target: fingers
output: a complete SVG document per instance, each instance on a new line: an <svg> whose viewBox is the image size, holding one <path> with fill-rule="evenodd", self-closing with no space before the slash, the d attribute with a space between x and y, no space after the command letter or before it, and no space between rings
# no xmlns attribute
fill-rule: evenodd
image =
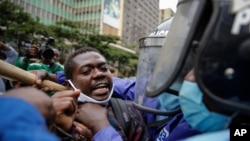
<svg viewBox="0 0 250 141"><path fill-rule="evenodd" d="M78 122L74 121L73 125L74 124L76 128L76 130L77 132L82 135L88 138L92 138L93 136L93 135L90 129L87 128L87 127L82 124Z"/></svg>
<svg viewBox="0 0 250 141"><path fill-rule="evenodd" d="M53 98L68 97L73 97L77 98L80 94L80 90L78 89L74 90L69 90L57 92L51 97Z"/></svg>
<svg viewBox="0 0 250 141"><path fill-rule="evenodd" d="M36 75L37 79L36 77L35 85L40 86L42 85L42 81L45 79L47 79L48 75L48 73L44 70L32 70L28 71Z"/></svg>
<svg viewBox="0 0 250 141"><path fill-rule="evenodd" d="M75 113L77 109L77 104L74 98L72 97L61 97L59 98L55 98L51 99L53 100L53 106L56 112L62 111L63 112Z"/></svg>
<svg viewBox="0 0 250 141"><path fill-rule="evenodd" d="M80 91L81 90L77 89L75 90L74 91L73 97L74 95L74 97L78 97L80 95Z"/></svg>
<svg viewBox="0 0 250 141"><path fill-rule="evenodd" d="M55 90L54 88L48 87L45 87L41 88L42 91L47 92L51 92Z"/></svg>
<svg viewBox="0 0 250 141"><path fill-rule="evenodd" d="M37 84L35 85L40 85L38 86L42 85L42 80L41 79L37 79L35 83Z"/></svg>
<svg viewBox="0 0 250 141"><path fill-rule="evenodd" d="M69 114L76 113L77 109L77 102L76 98L79 96L80 92L79 90L65 90L67 91L62 91L55 93L52 97L54 109L57 111L55 112L65 112Z"/></svg>

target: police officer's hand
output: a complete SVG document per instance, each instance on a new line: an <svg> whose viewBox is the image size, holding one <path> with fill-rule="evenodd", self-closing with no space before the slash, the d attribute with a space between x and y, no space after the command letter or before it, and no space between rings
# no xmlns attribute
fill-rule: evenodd
<svg viewBox="0 0 250 141"><path fill-rule="evenodd" d="M61 128L66 131L69 131L71 128L75 119L77 110L77 105L76 100L80 93L80 91L78 90L65 90L67 91L63 91L57 92L52 96L53 104L56 114L55 124Z"/></svg>
<svg viewBox="0 0 250 141"><path fill-rule="evenodd" d="M78 105L77 118L76 116L77 121L78 121L83 124L89 129L91 130L93 134L94 134L103 128L110 125L110 124L107 117L107 108L98 104L90 103L83 103L85 104Z"/></svg>

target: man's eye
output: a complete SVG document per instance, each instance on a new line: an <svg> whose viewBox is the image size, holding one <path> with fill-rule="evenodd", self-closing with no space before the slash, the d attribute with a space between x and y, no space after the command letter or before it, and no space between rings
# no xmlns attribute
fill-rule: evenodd
<svg viewBox="0 0 250 141"><path fill-rule="evenodd" d="M82 71L81 74L84 75L89 75L91 71L89 70L85 71Z"/></svg>
<svg viewBox="0 0 250 141"><path fill-rule="evenodd" d="M101 71L105 72L109 70L108 69L107 67L103 67L102 66Z"/></svg>

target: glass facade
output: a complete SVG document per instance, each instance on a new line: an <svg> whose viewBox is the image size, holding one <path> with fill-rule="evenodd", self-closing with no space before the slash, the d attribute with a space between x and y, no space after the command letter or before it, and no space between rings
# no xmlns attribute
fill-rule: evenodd
<svg viewBox="0 0 250 141"><path fill-rule="evenodd" d="M31 13L35 17L39 17L41 23L48 25L55 24L56 21L62 21L67 20L79 22L85 25L90 25L95 26L94 32L102 34L110 34L120 36L124 44L133 44L138 42L141 37L145 37L149 33L156 27L158 23L159 7L159 0L149 0L144 1L132 0L9 0L12 2L23 7L26 12ZM114 18L116 9L109 4L107 8L107 3L111 3L111 2L115 4L119 3L117 9L118 7L119 16ZM111 15L107 15L106 10L104 10L108 8L113 8Z"/></svg>
<svg viewBox="0 0 250 141"><path fill-rule="evenodd" d="M92 24L99 26L100 24L102 8L102 0L12 0L10 1L24 8L27 12L33 14L31 15L39 17L41 22L47 25L54 24L56 20L57 21L61 21L66 20L75 21Z"/></svg>

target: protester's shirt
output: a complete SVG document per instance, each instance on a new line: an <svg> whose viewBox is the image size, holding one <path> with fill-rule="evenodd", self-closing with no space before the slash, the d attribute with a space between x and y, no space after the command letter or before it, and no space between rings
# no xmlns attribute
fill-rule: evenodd
<svg viewBox="0 0 250 141"><path fill-rule="evenodd" d="M122 79L117 77L113 77L114 90L113 95L112 97L124 99L122 100L134 100L135 85L135 83L136 85L135 80L129 79Z"/></svg>
<svg viewBox="0 0 250 141"><path fill-rule="evenodd" d="M15 63L15 67L16 66L24 70L27 70L28 66L30 62L29 61L25 61L24 58L26 57L18 57L18 58Z"/></svg>
<svg viewBox="0 0 250 141"><path fill-rule="evenodd" d="M64 69L63 66L57 63L53 63L52 65L48 65L41 63L31 63L30 65L29 63L27 70L44 70L48 72L49 73L55 74L57 72L63 72ZM54 95L54 92L47 92L48 96L50 96L50 97Z"/></svg>
<svg viewBox="0 0 250 141"><path fill-rule="evenodd" d="M38 109L31 104L23 100L16 98L8 96L1 96L0 99L1 106L0 107L0 139L2 141L59 141L59 139L53 134L49 132L44 119Z"/></svg>
<svg viewBox="0 0 250 141"><path fill-rule="evenodd" d="M64 71L63 65L62 67L61 65L57 63L53 63L52 65L48 65L41 63L31 63L30 65L29 63L27 70L43 70L41 69L48 71L46 72L54 74L59 71Z"/></svg>
<svg viewBox="0 0 250 141"><path fill-rule="evenodd" d="M131 119L130 122L131 122L130 125L128 135L126 135L122 128L120 124L115 117L111 106L108 106L108 118L110 123L121 136L122 137L124 141L150 141L151 139L151 137L148 131L145 123L141 113L136 109L133 107L131 102L127 101L126 101L127 103L129 115Z"/></svg>

